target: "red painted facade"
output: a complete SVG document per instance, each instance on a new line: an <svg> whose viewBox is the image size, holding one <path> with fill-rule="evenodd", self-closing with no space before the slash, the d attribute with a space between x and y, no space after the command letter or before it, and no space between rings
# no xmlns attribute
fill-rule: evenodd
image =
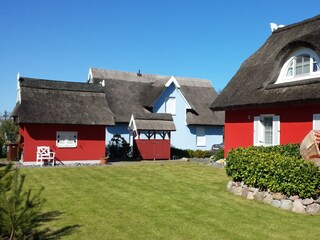
<svg viewBox="0 0 320 240"><path fill-rule="evenodd" d="M138 134L136 138L133 143L133 154L135 158L140 158L143 160L152 160L163 159L170 160L171 146L171 142L170 138L171 134L170 131L147 131L145 136L149 139L141 139L141 135L145 135L140 131L138 131Z"/></svg>
<svg viewBox="0 0 320 240"><path fill-rule="evenodd" d="M225 115L225 153L226 155L232 148L252 146L254 139L254 117L265 114L272 114L280 116L280 144L300 143L312 128L313 120L313 114L320 114L320 105L299 105L293 106L287 106L267 108L234 110L226 110Z"/></svg>
<svg viewBox="0 0 320 240"><path fill-rule="evenodd" d="M151 139L149 140L135 140L135 156L140 155L142 160L148 160L165 159L169 160L170 158L170 140L157 140Z"/></svg>
<svg viewBox="0 0 320 240"><path fill-rule="evenodd" d="M51 151L56 152L56 161L80 161L99 160L101 156L105 155L105 126L74 125L64 125L42 124L21 124L19 131L21 135L21 140L23 144L23 162L36 162L36 154L37 146L49 146ZM77 132L77 147L73 148L58 148L56 145L56 132L60 131Z"/></svg>

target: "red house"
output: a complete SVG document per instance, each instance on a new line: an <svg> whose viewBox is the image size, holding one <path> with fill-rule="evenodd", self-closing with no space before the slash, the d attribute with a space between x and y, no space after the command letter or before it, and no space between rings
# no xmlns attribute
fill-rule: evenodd
<svg viewBox="0 0 320 240"><path fill-rule="evenodd" d="M256 145L262 145L266 146L293 143L300 143L308 132L313 129L320 129L320 54L320 15L313 18L294 24L283 27L273 25L273 31L271 35L258 51L251 56L243 63L238 71L211 106L211 110L225 110L225 147L226 153L232 148Z"/></svg>
<svg viewBox="0 0 320 240"><path fill-rule="evenodd" d="M105 155L105 129L107 125L114 125L113 114L109 109L106 100L104 90L100 85L96 85L85 83L65 82L18 77L17 103L12 115L15 121L19 126L20 140L21 160L25 165L36 163L38 146L48 146L51 151L55 153L55 162L60 163L67 164L79 162L83 163L88 162L93 163L98 162L101 156Z"/></svg>

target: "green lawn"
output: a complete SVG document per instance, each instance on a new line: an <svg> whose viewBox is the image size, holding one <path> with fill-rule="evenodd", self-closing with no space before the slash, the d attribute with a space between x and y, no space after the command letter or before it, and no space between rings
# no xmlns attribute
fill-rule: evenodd
<svg viewBox="0 0 320 240"><path fill-rule="evenodd" d="M226 186L228 179L225 174L225 170L193 163L172 161L167 163L147 163L101 167L36 168L22 169L21 172L27 175L26 186L36 190L41 186L45 187L43 195L47 200L44 210L48 218L46 224L52 231L53 235L61 235L63 239L229 239L319 239L320 229L320 216L301 215L274 208L259 202L249 201L226 192Z"/></svg>

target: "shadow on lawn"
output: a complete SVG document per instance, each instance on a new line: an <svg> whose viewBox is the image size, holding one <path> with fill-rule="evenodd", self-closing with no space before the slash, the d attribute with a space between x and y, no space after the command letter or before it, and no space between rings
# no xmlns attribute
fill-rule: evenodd
<svg viewBox="0 0 320 240"><path fill-rule="evenodd" d="M62 228L53 230L48 227L47 227L43 229L40 227L44 225L43 224L61 219L61 217L63 214L63 212L57 211L49 211L51 212L39 213L36 219L37 227L41 229L36 232L34 236L34 239L45 239L43 240L50 239L59 239L65 236L70 235L77 231L81 226L76 224L77 225L66 226Z"/></svg>

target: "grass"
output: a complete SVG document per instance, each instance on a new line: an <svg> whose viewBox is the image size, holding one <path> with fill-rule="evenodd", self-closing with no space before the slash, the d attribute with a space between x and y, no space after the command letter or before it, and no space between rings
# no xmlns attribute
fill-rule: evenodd
<svg viewBox="0 0 320 240"><path fill-rule="evenodd" d="M42 186L46 187L42 195L48 200L43 210L53 215L54 221L48 221L45 225L66 239L291 239L319 239L320 230L319 226L320 216L301 215L281 210L259 202L250 201L231 194L226 191L227 178L224 170L194 163L171 162L165 163L146 163L103 167L51 168L22 169L21 173L26 174L26 187L36 190Z"/></svg>

